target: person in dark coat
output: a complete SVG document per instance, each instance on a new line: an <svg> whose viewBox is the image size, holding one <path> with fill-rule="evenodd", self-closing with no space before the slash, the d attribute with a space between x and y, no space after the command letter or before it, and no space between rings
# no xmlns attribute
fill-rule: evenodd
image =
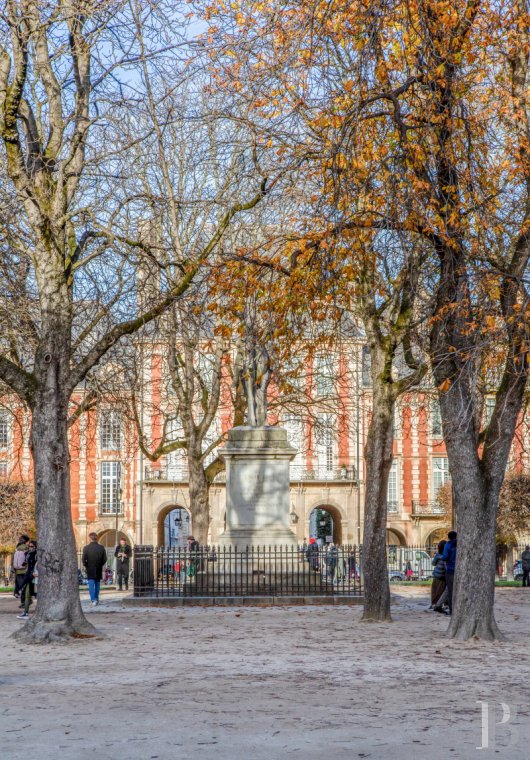
<svg viewBox="0 0 530 760"><path fill-rule="evenodd" d="M83 548L82 561L86 571L91 602L94 607L99 604L99 594L103 568L106 562L107 557L105 548L98 543L96 533L89 533L90 543Z"/></svg>
<svg viewBox="0 0 530 760"><path fill-rule="evenodd" d="M449 614L452 614L453 602L453 588L457 554L457 535L456 531L450 531L448 534L448 541L446 544L442 553L442 559L445 563L446 569L445 577L448 594L448 598Z"/></svg>
<svg viewBox="0 0 530 760"><path fill-rule="evenodd" d="M327 553L325 558L325 562L327 567L327 575L331 582L334 582L335 578L335 573L337 568L338 560L338 550L336 546L331 542L328 547Z"/></svg>
<svg viewBox="0 0 530 760"><path fill-rule="evenodd" d="M187 539L188 545L188 551L190 554L190 559L188 568L189 570L189 576L192 577L199 571L203 570L202 553L199 542L195 538L194 536L190 534Z"/></svg>
<svg viewBox="0 0 530 760"><path fill-rule="evenodd" d="M125 586L125 590L128 591L129 575L129 569L130 559L132 552L131 548L127 543L125 538L120 538L119 543L115 550L116 566L116 571L118 586L118 590L123 590L123 585Z"/></svg>
<svg viewBox="0 0 530 760"><path fill-rule="evenodd" d="M307 547L306 556L307 560L310 564L310 568L316 572L319 570L319 549L315 538L310 538L310 543L308 549Z"/></svg>
<svg viewBox="0 0 530 760"><path fill-rule="evenodd" d="M21 598L23 601L20 607L24 609L17 617L21 619L25 619L29 617L29 609L32 602L32 597L36 596L34 582L34 578L37 559L37 545L35 541L29 541L28 546L28 550L26 554L26 573L24 577L24 583L21 589Z"/></svg>
<svg viewBox="0 0 530 760"><path fill-rule="evenodd" d="M528 544L522 554L522 573L523 571L522 585L527 587L529 586L530 564L530 547Z"/></svg>

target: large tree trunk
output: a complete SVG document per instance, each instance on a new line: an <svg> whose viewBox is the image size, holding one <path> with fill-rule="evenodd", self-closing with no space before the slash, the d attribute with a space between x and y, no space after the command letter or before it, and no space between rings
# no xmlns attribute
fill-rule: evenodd
<svg viewBox="0 0 530 760"><path fill-rule="evenodd" d="M208 533L210 521L209 498L209 486L202 460L200 454L194 455L189 449L188 456L190 505L192 517L192 526L193 534L201 545L206 545L208 541Z"/></svg>
<svg viewBox="0 0 530 760"><path fill-rule="evenodd" d="M379 349L373 349L371 354L373 386L373 402L372 415L365 448L366 476L364 527L362 554L361 558L364 578L365 598L363 621L390 621L390 591L387 566L386 545L387 510L387 488L393 453L393 418L394 404L392 394L383 379L384 356L379 356Z"/></svg>
<svg viewBox="0 0 530 760"><path fill-rule="evenodd" d="M444 434L453 482L453 492L457 509L457 526L458 530L456 571L453 595L453 611L448 634L454 638L465 640L475 637L487 640L503 639L494 617L494 604L496 549L496 513L504 469L501 462L497 464L501 469L500 476L491 480L484 474L477 449L473 418L470 412L466 415L463 410L463 391L458 382L446 393L441 395L440 401L444 420Z"/></svg>
<svg viewBox="0 0 530 760"><path fill-rule="evenodd" d="M70 392L68 384L69 362L69 327L63 329L52 317L48 340L43 340L36 357L36 374L38 382L32 413L31 444L34 466L34 482L38 548L37 552L38 570L38 598L35 612L26 625L15 635L27 641L42 642L67 639L77 635L93 635L97 632L86 620L81 608L77 575L77 558L71 514L69 469L69 450L67 432L68 403Z"/></svg>
<svg viewBox="0 0 530 760"><path fill-rule="evenodd" d="M461 487L457 485L457 495L459 507L458 524L457 560L453 598L453 611L448 633L452 638L467 640L474 637L491 641L505 639L497 625L494 614L495 570L496 545L495 538L495 522L499 493L487 492L481 484L467 486L462 482Z"/></svg>
<svg viewBox="0 0 530 760"><path fill-rule="evenodd" d="M492 418L486 431L482 451L479 438L480 420L476 404L476 379L473 364L468 358L460 362L448 348L454 346L466 348L467 335L456 316L448 320L448 326L436 322L431 333L431 351L433 370L438 387L448 383L447 387L440 395L444 435L452 478L458 531L458 545L453 600L453 612L449 630L449 636L462 640L477 637L487 640L503 639L494 617L494 602L496 559L496 518L500 493L526 384L527 371L523 353L516 339L507 343L509 351L503 376L497 391L496 403ZM459 282L444 294L448 276L438 294L439 302L445 303L466 291Z"/></svg>

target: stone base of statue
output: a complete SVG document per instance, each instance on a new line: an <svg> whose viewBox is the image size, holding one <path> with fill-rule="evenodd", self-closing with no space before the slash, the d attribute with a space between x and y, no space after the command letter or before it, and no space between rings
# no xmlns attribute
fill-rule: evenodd
<svg viewBox="0 0 530 760"><path fill-rule="evenodd" d="M226 462L226 528L219 538L219 546L236 546L240 549L250 546L294 546L297 542L296 537L290 526L289 469L289 464L296 454L296 450L288 443L286 431L282 428L265 426L260 427L240 426L229 431L227 444L218 453Z"/></svg>
<svg viewBox="0 0 530 760"><path fill-rule="evenodd" d="M182 596L203 596L207 597L226 596L232 597L261 596L298 596L313 595L324 596L336 594L341 587L333 582L333 578L311 568L307 562L301 561L298 566L276 566L265 558L258 563L255 561L246 563L240 554L231 573L228 563L223 563L221 556L219 565L204 572L198 572L194 577L187 580L181 589Z"/></svg>

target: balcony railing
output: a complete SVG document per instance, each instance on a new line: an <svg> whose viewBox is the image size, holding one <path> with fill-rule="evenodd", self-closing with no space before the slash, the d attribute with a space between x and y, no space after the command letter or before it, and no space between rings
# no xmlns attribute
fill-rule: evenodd
<svg viewBox="0 0 530 760"><path fill-rule="evenodd" d="M348 482L356 481L356 471L354 467L339 466L329 469L325 467L321 467L317 466L310 469L305 466L297 465L291 465L290 470L290 481L344 481Z"/></svg>
<svg viewBox="0 0 530 760"><path fill-rule="evenodd" d="M387 501L387 513L389 514L393 514L398 513L398 502L396 501Z"/></svg>
<svg viewBox="0 0 530 760"><path fill-rule="evenodd" d="M187 482L189 478L189 473L187 467L164 466L161 468L154 468L146 466L144 469L144 481L156 481Z"/></svg>
<svg viewBox="0 0 530 760"><path fill-rule="evenodd" d="M291 482L308 481L356 482L356 470L352 467L336 467L332 469L328 469L324 467L315 467L310 469L305 466L295 465L291 465L290 470L290 478ZM187 468L163 467L158 469L146 466L144 470L144 480L150 482L154 481L187 482L189 477ZM226 478L226 472L221 472L215 478L215 482L224 482Z"/></svg>
<svg viewBox="0 0 530 760"><path fill-rule="evenodd" d="M425 502L412 500L412 514L415 516L435 516L440 517L445 515L445 510L443 506L434 501Z"/></svg>

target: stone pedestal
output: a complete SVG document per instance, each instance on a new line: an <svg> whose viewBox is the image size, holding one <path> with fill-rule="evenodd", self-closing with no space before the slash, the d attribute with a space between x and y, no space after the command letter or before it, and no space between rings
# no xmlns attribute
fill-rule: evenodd
<svg viewBox="0 0 530 760"><path fill-rule="evenodd" d="M219 538L219 545L243 548L253 545L269 546L296 545L296 537L290 526L289 467L290 460L294 458L296 451L287 441L287 433L283 428L266 426L257 428L242 426L229 430L228 443L218 453L226 462L226 528Z"/></svg>

